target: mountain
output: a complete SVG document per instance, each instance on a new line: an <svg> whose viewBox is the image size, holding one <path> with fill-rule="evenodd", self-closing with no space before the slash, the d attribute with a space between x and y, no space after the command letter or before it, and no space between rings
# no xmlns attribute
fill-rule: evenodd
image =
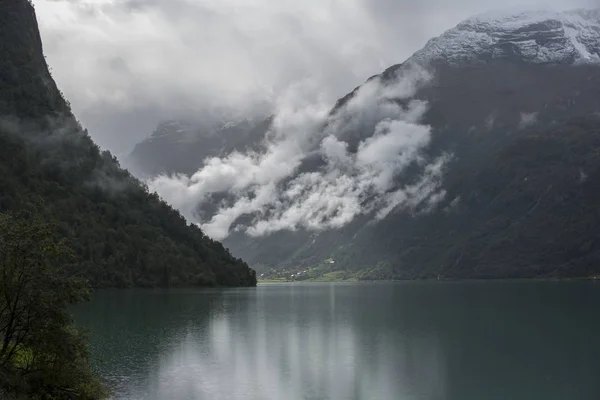
<svg viewBox="0 0 600 400"><path fill-rule="evenodd" d="M576 10L564 12L557 12L547 9L533 11L509 12L494 12L482 14L469 19L428 42L425 47L412 57L412 61L427 62L437 60L448 64L461 65L487 62L491 60L504 59L519 63L538 64L579 64L600 62L600 10Z"/></svg>
<svg viewBox="0 0 600 400"><path fill-rule="evenodd" d="M377 85L392 94L383 100L405 110L418 103L428 105L419 122L431 128L431 139L414 165L395 177L390 193L399 188L419 188L418 160L425 162L447 157L437 187L413 205L396 208L379 221L374 213L363 213L341 228L333 229L283 231L261 237L250 237L235 229L224 242L234 253L247 259L265 276L303 277L324 274L365 279L567 277L589 277L600 273L600 239L592 227L600 221L597 203L600 160L600 10L578 10L560 13L548 10L509 13L488 13L471 18L430 41L407 61L389 68L339 100L330 113L325 130L347 118L349 110L360 116L361 97L369 86ZM375 128L383 119L371 120L367 118L359 124L335 130L335 137L345 142L352 155L374 137ZM416 65L432 75L409 96L395 96L395 88L410 76ZM317 161L309 165L303 164L301 170L318 171L325 161ZM201 160L196 159L195 168L203 166Z"/></svg>
<svg viewBox="0 0 600 400"><path fill-rule="evenodd" d="M76 120L50 74L43 53L34 8L28 0L3 0L0 4L0 211L32 211L51 221L56 221L60 233L68 238L77 255L77 269L71 272L88 279L96 287L221 285L226 286L252 286L256 284L255 272L239 259L234 257L219 243L209 238L195 225L189 225L182 216L119 166L117 161L107 150L102 152Z"/></svg>
<svg viewBox="0 0 600 400"><path fill-rule="evenodd" d="M207 116L204 121L196 122L173 120L166 121L160 124L150 137L137 145L125 161L131 171L140 176L153 176L163 173L176 173L193 174L207 157L211 157L225 155L237 150L244 151L254 148L261 140L268 129L271 119L267 117L262 117L249 119L239 118L228 120Z"/></svg>

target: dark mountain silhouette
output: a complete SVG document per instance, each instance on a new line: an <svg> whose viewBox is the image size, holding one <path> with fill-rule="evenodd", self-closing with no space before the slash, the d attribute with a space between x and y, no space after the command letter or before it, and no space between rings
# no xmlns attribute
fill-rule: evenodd
<svg viewBox="0 0 600 400"><path fill-rule="evenodd" d="M94 286L176 286L203 285L250 286L256 284L255 273L242 261L234 257L219 243L208 238L198 227L188 224L180 214L147 190L141 183L120 167L115 158L107 151L102 152L75 119L49 72L44 57L33 6L26 0L3 0L0 4L0 211L32 211L51 221L56 221L62 234L68 238L78 257L74 273L88 278Z"/></svg>

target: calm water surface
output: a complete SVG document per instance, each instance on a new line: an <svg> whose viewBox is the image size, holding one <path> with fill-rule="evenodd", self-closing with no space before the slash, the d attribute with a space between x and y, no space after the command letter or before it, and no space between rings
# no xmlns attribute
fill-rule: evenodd
<svg viewBox="0 0 600 400"><path fill-rule="evenodd" d="M498 282L430 283L403 283L355 284L266 284L250 289L210 290L156 290L98 291L91 302L77 307L74 311L77 321L91 329L93 353L98 370L113 385L116 399L195 399L218 400L375 399L390 400L435 399L470 400L600 399L600 285L592 282Z"/></svg>

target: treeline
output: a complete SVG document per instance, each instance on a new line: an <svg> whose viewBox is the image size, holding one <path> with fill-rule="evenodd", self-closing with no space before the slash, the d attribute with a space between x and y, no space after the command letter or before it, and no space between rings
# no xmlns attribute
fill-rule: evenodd
<svg viewBox="0 0 600 400"><path fill-rule="evenodd" d="M36 124L14 124L5 121L0 126L0 210L33 210L48 219L57 220L61 234L70 239L79 260L75 272L84 274L95 287L210 285L243 286L254 284L254 274L243 261L235 258L219 243L208 238L198 227L188 224L180 214L119 167L118 162L109 152L101 152L74 120L65 119L48 122L46 131Z"/></svg>
<svg viewBox="0 0 600 400"><path fill-rule="evenodd" d="M76 120L49 73L43 54L33 7L28 0L2 0L0 4L0 399L97 399L107 396L105 388L91 371L85 337L74 325L66 310L69 305L86 299L91 287L168 286L252 286L256 284L255 273L241 260L234 257L219 243L208 238L198 227L188 224L180 214L123 169L109 152L102 152Z"/></svg>
<svg viewBox="0 0 600 400"><path fill-rule="evenodd" d="M117 161L107 152L101 152L74 122L68 123L62 121L59 126L49 129L50 134L37 132L21 126L14 132L10 132L12 127L0 127L0 210L34 210L46 218L58 221L60 233L71 240L74 249L80 260L75 271L87 277L94 286L170 286L193 285L252 285L254 276L245 263L235 258L219 243L208 238L198 227L188 224L180 214L119 167Z"/></svg>
<svg viewBox="0 0 600 400"><path fill-rule="evenodd" d="M219 243L208 238L197 226L188 224L180 214L120 167L116 159L107 151L102 152L71 114L69 105L57 88L47 68L33 8L26 0L7 0L0 3L0 211L28 210L47 220L57 221L59 233L69 239L78 258L72 272L85 277L96 287L217 285L232 286L251 286L256 284L255 273L241 260L234 257Z"/></svg>

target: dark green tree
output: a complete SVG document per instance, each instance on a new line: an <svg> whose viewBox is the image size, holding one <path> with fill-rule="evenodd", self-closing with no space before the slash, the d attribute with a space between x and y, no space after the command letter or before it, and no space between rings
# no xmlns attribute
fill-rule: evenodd
<svg viewBox="0 0 600 400"><path fill-rule="evenodd" d="M58 238L53 227L31 215L20 215L0 214L0 398L54 399L95 399L104 397L104 390L98 379L92 374L88 361L89 357L85 339L74 325L66 309L68 305L84 300L90 294L87 282L64 272L73 258L73 253L64 240Z"/></svg>

